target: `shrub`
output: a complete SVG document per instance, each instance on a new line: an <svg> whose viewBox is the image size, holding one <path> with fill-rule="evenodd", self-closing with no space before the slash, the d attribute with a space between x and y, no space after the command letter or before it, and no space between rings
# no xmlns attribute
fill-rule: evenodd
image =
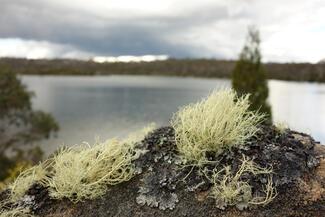
<svg viewBox="0 0 325 217"><path fill-rule="evenodd" d="M59 130L58 125L51 115L41 111L37 111L32 108L32 101L33 93L27 90L26 86L22 83L20 79L12 70L0 65L0 181L7 181L11 171L20 166L21 163L30 164L35 165L42 157L43 153L39 148L33 144L38 141L48 138Z"/></svg>
<svg viewBox="0 0 325 217"><path fill-rule="evenodd" d="M215 91L208 97L197 103L186 106L179 110L173 117L171 123L175 131L176 144L179 152L185 163L191 163L198 165L209 163L209 161L206 156L207 153L214 153L216 156L226 149L243 144L246 140L255 134L260 129L256 126L263 120L264 116L248 109L250 105L249 100L249 95L245 95L241 97L237 97L236 93L232 90L222 90L220 91Z"/></svg>

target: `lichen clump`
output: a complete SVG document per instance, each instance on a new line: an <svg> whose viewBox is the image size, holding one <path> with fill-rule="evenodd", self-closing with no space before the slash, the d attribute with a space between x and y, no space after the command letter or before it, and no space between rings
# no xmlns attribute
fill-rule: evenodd
<svg viewBox="0 0 325 217"><path fill-rule="evenodd" d="M184 165L195 167L204 174L212 186L210 196L215 199L218 208L223 208L235 205L240 208L246 207L251 204L260 205L268 204L276 195L272 180L272 170L267 168L263 168L253 162L244 155L241 165L233 168L230 165L234 164L237 159L231 159L229 154L232 148L243 148L247 140L253 136L260 130L259 126L265 119L265 115L250 110L249 94L238 98L234 90L230 89L215 91L206 98L197 103L188 105L180 109L173 117L171 124L175 131L175 140L177 149ZM253 187L247 179L247 177L253 178L259 175L264 175L267 180L261 195L254 195ZM218 158L221 154L228 156L230 161L221 163L222 158Z"/></svg>
<svg viewBox="0 0 325 217"><path fill-rule="evenodd" d="M138 132L131 134L124 140L111 139L101 143L99 142L92 146L86 144L78 146L62 149L52 157L36 166L22 172L13 183L9 185L11 202L18 202L25 194L28 189L35 183L40 184L48 189L51 197L56 199L67 198L73 202L78 202L87 199L93 199L106 193L108 186L117 184L130 180L135 174L135 169L134 162L140 155L147 152L136 145L153 129L154 125L151 125Z"/></svg>
<svg viewBox="0 0 325 217"><path fill-rule="evenodd" d="M106 192L107 185L114 185L128 180L132 178L134 174L134 167L131 163L140 156L141 150L135 149L135 143L131 143L123 141L119 141L114 138L103 143L95 144L94 146L90 147L68 148L63 150L53 158L54 160L53 170L51 176L48 180L48 186L50 189L50 196L59 199L66 197L75 202L85 199L93 199L102 195Z"/></svg>
<svg viewBox="0 0 325 217"><path fill-rule="evenodd" d="M42 184L46 184L45 183L47 173L46 169L47 162L44 162L40 164L30 168L20 173L13 183L9 185L10 193L10 200L14 202L20 199L26 192L30 187L33 184L37 182Z"/></svg>
<svg viewBox="0 0 325 217"><path fill-rule="evenodd" d="M180 109L172 118L171 124L175 130L176 140L176 144L179 152L185 163L189 164L202 165L208 163L207 153L214 153L214 155L218 155L223 151L242 144L249 138L253 136L259 129L257 125L262 122L264 115L249 110L249 95L238 98L234 90L228 90L214 91L210 96L197 103L188 105Z"/></svg>
<svg viewBox="0 0 325 217"><path fill-rule="evenodd" d="M244 208L251 204L257 205L261 204L265 205L272 201L276 195L276 190L272 183L272 170L267 168L263 168L254 163L253 161L248 159L247 157L243 156L242 162L237 171L233 174L231 166L225 166L221 171L214 170L212 176L211 182L214 184L211 190L211 197L216 200L216 204L219 208L223 209L228 205L232 206L236 205L240 209ZM253 191L252 187L247 180L245 182L243 177L248 176L246 175L251 174L254 176L263 175L267 176L267 182L264 187L264 195L253 195Z"/></svg>
<svg viewBox="0 0 325 217"><path fill-rule="evenodd" d="M10 210L0 210L0 217L34 217L31 213L30 215L30 210L26 208L21 207L17 207L15 208L14 208Z"/></svg>

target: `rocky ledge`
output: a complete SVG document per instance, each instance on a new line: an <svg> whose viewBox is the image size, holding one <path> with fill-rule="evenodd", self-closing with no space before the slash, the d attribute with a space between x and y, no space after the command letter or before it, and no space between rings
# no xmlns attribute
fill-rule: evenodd
<svg viewBox="0 0 325 217"><path fill-rule="evenodd" d="M215 217L255 216L290 217L325 216L325 148L312 139L309 135L289 130L281 132L272 126L263 126L260 131L243 146L225 151L215 159L211 154L211 162L215 162L208 165L204 169L191 166L182 165L177 153L173 128L169 127L160 128L149 134L138 146L149 151L135 162L137 174L130 181L110 187L104 196L95 200L88 200L75 204L67 200L55 200L50 198L46 188L36 184L31 187L24 198L24 206L28 206L36 216L96 217L118 216L122 217L133 216L153 216L158 217L163 216L178 217L176 216ZM266 168L272 168L272 181L275 191L275 197L271 202L263 206L240 204L236 206L228 206L218 202L210 196L212 184L203 171L208 173L215 169L220 169L226 165L230 166L232 172L238 170L243 156L247 156L261 167ZM250 185L255 196L261 194L267 181L265 175L257 176L246 174L244 178ZM5 199L7 192L3 192L0 198Z"/></svg>

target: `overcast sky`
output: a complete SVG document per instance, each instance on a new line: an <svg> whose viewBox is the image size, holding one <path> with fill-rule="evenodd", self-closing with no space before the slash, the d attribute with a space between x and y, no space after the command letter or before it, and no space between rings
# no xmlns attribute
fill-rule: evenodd
<svg viewBox="0 0 325 217"><path fill-rule="evenodd" d="M316 62L325 58L325 0L319 0L0 0L0 56L10 56L36 58L46 57L51 58L55 57L84 58L95 56L144 55L166 55L179 58L190 57L221 58L233 59L237 57L244 43L247 27L252 24L258 27L261 33L263 61L303 61Z"/></svg>

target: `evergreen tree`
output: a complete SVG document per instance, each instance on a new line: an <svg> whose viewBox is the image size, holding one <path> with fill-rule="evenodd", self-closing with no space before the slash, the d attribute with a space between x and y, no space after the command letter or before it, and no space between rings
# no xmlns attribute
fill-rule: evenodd
<svg viewBox="0 0 325 217"><path fill-rule="evenodd" d="M268 115L268 121L271 122L272 118L271 112L271 108L267 101L268 95L268 89L266 75L263 66L261 62L260 41L259 33L257 29L251 26L248 30L248 35L244 46L241 52L238 60L232 73L232 86L239 96L246 94L250 94L251 110L257 110Z"/></svg>

